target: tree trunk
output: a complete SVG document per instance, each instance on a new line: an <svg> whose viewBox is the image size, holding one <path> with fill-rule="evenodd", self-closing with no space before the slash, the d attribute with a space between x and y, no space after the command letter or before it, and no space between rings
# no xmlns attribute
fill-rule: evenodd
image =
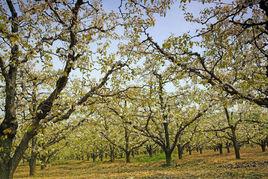
<svg viewBox="0 0 268 179"><path fill-rule="evenodd" d="M199 149L200 154L204 153L203 152L203 148L201 146Z"/></svg>
<svg viewBox="0 0 268 179"><path fill-rule="evenodd" d="M46 168L46 163L41 162L41 164L40 169L43 170Z"/></svg>
<svg viewBox="0 0 268 179"><path fill-rule="evenodd" d="M152 157L153 155L153 150L152 145L147 145L146 148L147 154L148 152L149 157Z"/></svg>
<svg viewBox="0 0 268 179"><path fill-rule="evenodd" d="M181 159L182 159L183 155L183 146L180 144L177 145L178 153L178 158Z"/></svg>
<svg viewBox="0 0 268 179"><path fill-rule="evenodd" d="M260 147L261 145L262 152L265 152L266 148L266 140L262 140L264 141L261 141Z"/></svg>
<svg viewBox="0 0 268 179"><path fill-rule="evenodd" d="M92 155L92 161L95 162L96 160L97 156L94 151L93 153L92 151L91 157Z"/></svg>
<svg viewBox="0 0 268 179"><path fill-rule="evenodd" d="M235 139L233 142L235 153L235 155L236 159L240 159L240 148L239 144Z"/></svg>
<svg viewBox="0 0 268 179"><path fill-rule="evenodd" d="M265 152L266 148L266 147L267 146L262 144L261 146L262 152Z"/></svg>
<svg viewBox="0 0 268 179"><path fill-rule="evenodd" d="M226 144L227 153L230 153L230 143L228 141Z"/></svg>
<svg viewBox="0 0 268 179"><path fill-rule="evenodd" d="M13 44L10 50L11 54L10 55L8 69L1 69L1 72L4 77L5 83L5 101L4 120L0 124L0 150L1 148L0 157L0 179L6 179L13 178L13 174L16 168L16 164L13 166L13 158L11 158L13 141L15 138L17 132L18 124L16 116L16 91L17 71L19 60L18 61L19 53L19 48L18 44ZM11 13L11 17L9 20L11 21L11 30L14 34L18 33L19 29L19 23L17 17L17 13L12 1L11 0L7 0L7 7Z"/></svg>
<svg viewBox="0 0 268 179"><path fill-rule="evenodd" d="M130 158L131 152L129 151L125 151L125 157L126 163L130 163Z"/></svg>
<svg viewBox="0 0 268 179"><path fill-rule="evenodd" d="M11 173L11 169L8 167L5 168L4 166L3 169L1 165L0 174L0 179L12 179L13 178L13 174Z"/></svg>
<svg viewBox="0 0 268 179"><path fill-rule="evenodd" d="M171 166L172 159L171 154L172 156L172 152L168 150L169 151L165 151L166 167L167 166Z"/></svg>
<svg viewBox="0 0 268 179"><path fill-rule="evenodd" d="M100 161L103 161L104 153L102 149L100 150L99 151L99 157Z"/></svg>
<svg viewBox="0 0 268 179"><path fill-rule="evenodd" d="M36 163L37 155L38 154L35 153L31 154L31 156L29 162L29 167L30 169L29 174L30 176L34 176L35 175Z"/></svg>
<svg viewBox="0 0 268 179"><path fill-rule="evenodd" d="M109 153L110 161L110 162L114 162L115 158L115 154L114 147L113 145L109 145L110 149L110 155Z"/></svg>
<svg viewBox="0 0 268 179"><path fill-rule="evenodd" d="M189 155L193 154L192 153L192 150L190 145L189 144L188 149Z"/></svg>
<svg viewBox="0 0 268 179"><path fill-rule="evenodd" d="M266 145L264 144L265 145L262 144L261 146L262 152L265 152L266 150Z"/></svg>
<svg viewBox="0 0 268 179"><path fill-rule="evenodd" d="M237 140L236 134L236 130L235 132L236 128L235 127L231 127L232 136L232 140L235 152L235 155L236 159L240 159L240 148L239 144Z"/></svg>
<svg viewBox="0 0 268 179"><path fill-rule="evenodd" d="M130 163L130 156L131 152L129 150L129 131L127 127L124 127L125 137L125 150L124 148L125 153L125 157L126 163Z"/></svg>
<svg viewBox="0 0 268 179"><path fill-rule="evenodd" d="M222 154L223 154L223 146L220 142L220 144L218 144L219 153Z"/></svg>
<svg viewBox="0 0 268 179"><path fill-rule="evenodd" d="M17 167L23 156L23 154L27 148L28 146L29 141L36 135L36 132L34 130L28 131L27 131L25 135L23 137L19 145L17 146L12 158L10 156L11 152L11 148L5 146L13 143L6 143L0 140L0 149L2 145L3 146L5 147L2 147L8 151L5 152L0 152L0 176L2 175L4 177L0 177L0 178L1 179L9 179L6 177L13 178L13 175ZM1 139L1 134L0 137Z"/></svg>

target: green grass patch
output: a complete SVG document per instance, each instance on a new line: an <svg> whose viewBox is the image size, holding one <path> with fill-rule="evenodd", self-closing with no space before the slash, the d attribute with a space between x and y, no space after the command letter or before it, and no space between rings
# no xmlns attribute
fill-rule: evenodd
<svg viewBox="0 0 268 179"><path fill-rule="evenodd" d="M151 157L147 155L143 155L137 156L132 160L135 162L143 163L154 162L158 162L164 160L165 160L165 156L164 153L157 153L159 154L155 154Z"/></svg>

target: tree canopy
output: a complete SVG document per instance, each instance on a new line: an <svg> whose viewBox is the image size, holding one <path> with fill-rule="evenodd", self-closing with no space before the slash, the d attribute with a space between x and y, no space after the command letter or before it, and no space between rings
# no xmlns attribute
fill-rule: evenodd
<svg viewBox="0 0 268 179"><path fill-rule="evenodd" d="M63 158L73 157L77 154L94 158L98 156L102 159L105 152L110 151L109 156L113 162L117 149L126 156L126 162L130 162L130 156L146 145L152 152L154 144L165 153L167 165L171 165L171 154L177 146L180 151L185 146L200 148L231 142L235 150L236 158L240 158L239 148L244 142L253 143L261 146L264 151L267 144L268 70L267 38L268 34L268 5L265 0L249 1L236 0L232 1L204 0L199 3L206 6L197 14L189 11L192 1L120 0L116 9L106 7L105 2L98 0L87 1L83 0L35 1L5 0L0 3L0 93L1 97L0 128L0 178L13 178L13 175L22 159L27 158L32 162L38 158L45 163L52 157L57 155ZM179 6L178 11L183 12L185 20L189 23L200 25L194 34L188 33L170 35L162 44L149 32L155 25L158 17L165 18L172 6ZM71 148L71 142L80 147Z"/></svg>

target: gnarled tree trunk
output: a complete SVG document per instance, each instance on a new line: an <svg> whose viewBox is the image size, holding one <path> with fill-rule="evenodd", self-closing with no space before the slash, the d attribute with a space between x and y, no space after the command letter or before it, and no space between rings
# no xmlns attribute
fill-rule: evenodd
<svg viewBox="0 0 268 179"><path fill-rule="evenodd" d="M170 150L166 150L165 153L166 166L171 166L172 162L172 155L171 157L172 153Z"/></svg>
<svg viewBox="0 0 268 179"><path fill-rule="evenodd" d="M177 145L178 153L178 158L181 159L182 159L183 155L183 146L180 144Z"/></svg>

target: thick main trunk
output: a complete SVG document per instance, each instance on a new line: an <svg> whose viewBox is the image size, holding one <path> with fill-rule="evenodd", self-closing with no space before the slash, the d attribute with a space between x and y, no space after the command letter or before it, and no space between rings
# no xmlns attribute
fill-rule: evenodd
<svg viewBox="0 0 268 179"><path fill-rule="evenodd" d="M12 179L13 178L13 174L11 169L12 168L7 165L5 167L5 164L0 164L1 165L0 168L1 166L0 171L0 179Z"/></svg>
<svg viewBox="0 0 268 179"><path fill-rule="evenodd" d="M235 153L235 157L236 159L240 159L240 146L238 140L237 142L236 131L235 132L236 128L234 127L231 128L232 135L232 139L231 139L233 143Z"/></svg>
<svg viewBox="0 0 268 179"><path fill-rule="evenodd" d="M0 149L3 148L3 151L0 152L0 179L7 179L12 178L12 171L11 162L12 160L10 156L11 152L11 148L12 140L13 139L3 139L5 140L0 140ZM11 140L11 141L7 141L10 140Z"/></svg>
<svg viewBox="0 0 268 179"><path fill-rule="evenodd" d="M233 144L235 153L235 157L236 159L240 159L241 158L240 155L240 147L238 141L235 139L233 139Z"/></svg>
<svg viewBox="0 0 268 179"><path fill-rule="evenodd" d="M0 152L0 173L3 174L3 177L1 178L0 179L9 179L5 177L4 176L4 175L10 177L8 178L13 178L13 175L18 165L22 158L24 153L28 146L29 141L36 135L36 131L34 129L30 131L28 131L26 132L21 141L19 145L17 147L11 159L10 155L11 156L12 143L13 139L8 137L7 139L1 140L0 141L0 148L2 147L4 148L4 152Z"/></svg>
<svg viewBox="0 0 268 179"><path fill-rule="evenodd" d="M3 132L3 134L2 135L0 130L0 151L1 149L0 156L0 179L8 179L13 177L14 169L13 160L11 156L12 154L12 144L14 139L15 133L14 135L10 133L9 128L6 128ZM1 125L0 128L4 126L2 125Z"/></svg>
<svg viewBox="0 0 268 179"><path fill-rule="evenodd" d="M11 172L11 170L7 168L8 169L1 168L0 171L0 178L3 179L12 179L13 178Z"/></svg>
<svg viewBox="0 0 268 179"><path fill-rule="evenodd" d="M11 48L8 69L4 69L2 62L1 69L2 74L5 80L5 102L4 119L0 125L0 150L1 148L0 157L0 179L6 179L13 178L14 169L13 168L13 162L11 156L12 148L12 144L17 132L18 124L16 117L16 92L17 70L18 66L19 48L18 44L14 44ZM10 19L11 23L11 28L12 34L18 33L19 27L17 17L17 13L12 1L10 0L6 0L11 15Z"/></svg>
<svg viewBox="0 0 268 179"><path fill-rule="evenodd" d="M172 155L171 157L172 153L171 151L165 151L166 167L167 166L171 166L172 159Z"/></svg>
<svg viewBox="0 0 268 179"><path fill-rule="evenodd" d="M16 149L12 158L12 168L13 174L16 169L23 156L24 152L27 150L28 146L28 145L30 141L37 133L38 124L34 124L30 127L29 127L31 130L28 129L28 130L24 135L20 143L16 148Z"/></svg>

